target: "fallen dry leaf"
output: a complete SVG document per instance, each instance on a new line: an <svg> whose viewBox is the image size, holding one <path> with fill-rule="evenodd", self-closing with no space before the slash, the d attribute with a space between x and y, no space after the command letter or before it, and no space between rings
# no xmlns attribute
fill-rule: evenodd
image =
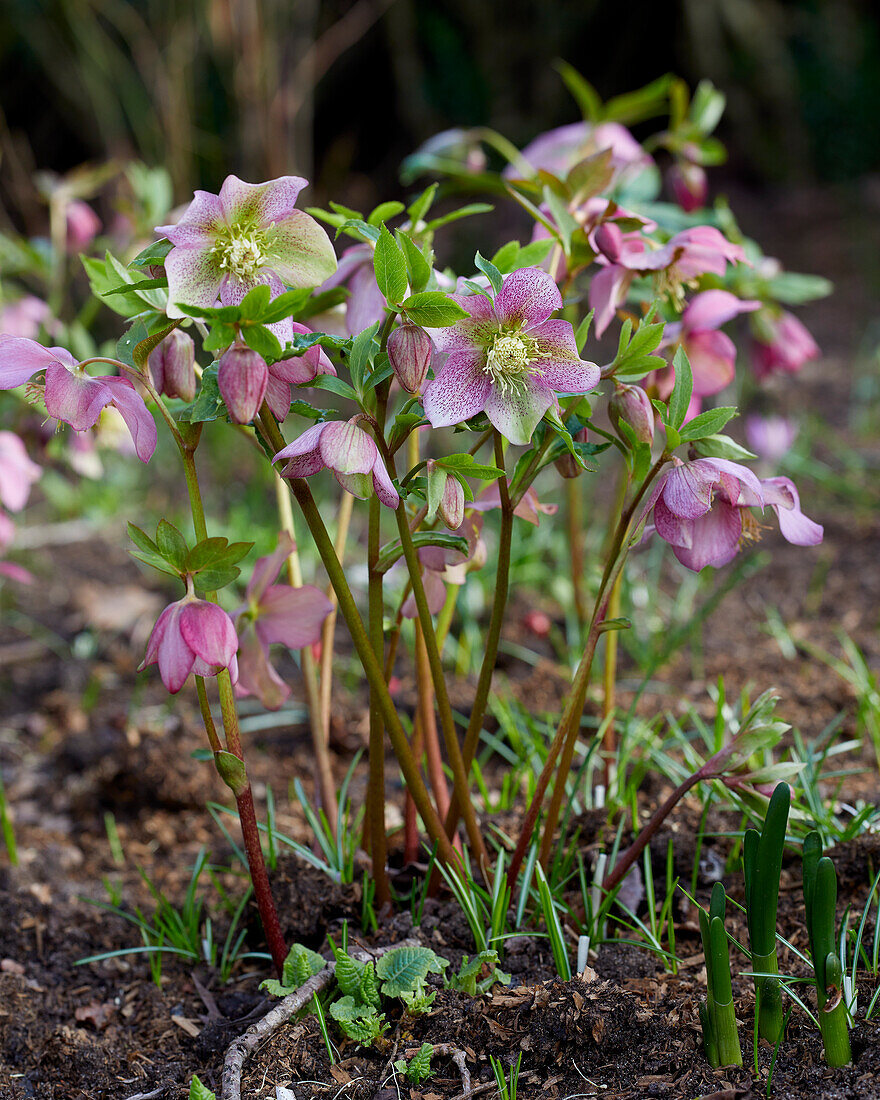
<svg viewBox="0 0 880 1100"><path fill-rule="evenodd" d="M116 1012L117 1006L112 1002L101 1003L94 1001L86 1005L76 1008L74 1014L77 1022L90 1022L98 1032L103 1030L109 1025L111 1016Z"/></svg>

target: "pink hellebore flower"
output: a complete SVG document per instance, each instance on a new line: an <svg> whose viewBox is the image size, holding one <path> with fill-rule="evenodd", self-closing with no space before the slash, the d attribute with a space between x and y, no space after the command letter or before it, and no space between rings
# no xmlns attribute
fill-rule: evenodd
<svg viewBox="0 0 880 1100"><path fill-rule="evenodd" d="M761 458L769 462L776 462L789 452L799 429L792 421L780 416L764 416L757 414L751 414L743 421L747 446Z"/></svg>
<svg viewBox="0 0 880 1100"><path fill-rule="evenodd" d="M521 518L533 525L538 527L540 520L540 514L555 515L558 510L558 505L541 503L533 487L529 487L514 509L514 516ZM482 512L501 507L500 491L497 479L471 503L466 506L471 511Z"/></svg>
<svg viewBox="0 0 880 1100"><path fill-rule="evenodd" d="M0 431L0 502L11 511L16 512L21 510L27 502L31 486L41 475L40 467L29 459L23 443L15 433L8 431Z"/></svg>
<svg viewBox="0 0 880 1100"><path fill-rule="evenodd" d="M66 233L68 250L72 252L78 252L88 247L102 228L100 219L91 206L81 200L73 200L66 207Z"/></svg>
<svg viewBox="0 0 880 1100"><path fill-rule="evenodd" d="M152 456L157 440L156 425L142 398L128 379L115 376L90 376L68 351L59 347L45 348L30 339L0 336L0 390L11 389L23 384L36 374L45 371L45 405L50 416L69 424L76 431L86 431L97 422L103 409L109 405L115 407L122 417L132 437L138 457L145 462Z"/></svg>
<svg viewBox="0 0 880 1100"><path fill-rule="evenodd" d="M0 333L15 337L36 338L41 326L48 323L51 315L48 304L37 296L26 295L0 308Z"/></svg>
<svg viewBox="0 0 880 1100"><path fill-rule="evenodd" d="M316 424L274 456L273 462L283 459L289 460L281 472L283 478L302 478L310 476L327 467L332 470L336 479L345 490L360 499L367 499L373 490L385 506L396 508L400 499L373 438L359 426L356 417L349 421L334 421Z"/></svg>
<svg viewBox="0 0 880 1100"><path fill-rule="evenodd" d="M223 305L237 305L254 286L268 283L274 297L283 292L285 285L296 288L319 286L336 268L335 254L326 233L312 217L295 207L296 199L308 181L292 175L259 184L249 184L230 174L224 181L219 196L199 190L177 224L157 227L155 231L169 239L174 246L164 260L169 283L168 317L184 317L180 304L210 308L219 298Z"/></svg>
<svg viewBox="0 0 880 1100"><path fill-rule="evenodd" d="M238 644L235 629L229 615L217 605L188 594L180 600L168 606L161 614L148 641L145 656L138 669L140 671L152 664L158 664L161 678L168 691L175 694L180 690L191 672L203 677L214 676L223 669L228 667L233 683L237 680L238 674L236 655Z"/></svg>
<svg viewBox="0 0 880 1100"><path fill-rule="evenodd" d="M385 315L385 299L378 287L375 276L372 246L366 242L344 249L337 269L318 289L323 291L346 285L350 295L346 303L346 327L349 335L356 335L377 321L381 321Z"/></svg>
<svg viewBox="0 0 880 1100"><path fill-rule="evenodd" d="M483 295L449 296L471 315L468 319L436 331L434 338L438 351L449 354L435 379L425 389L423 404L426 416L434 428L457 424L483 411L495 428L514 444L526 445L545 412L557 403L555 392L586 394L598 384L600 373L596 364L580 360L571 323L549 318L562 304L561 293L549 274L537 268L525 268L506 276L494 303Z"/></svg>
<svg viewBox="0 0 880 1100"><path fill-rule="evenodd" d="M761 327L766 327L770 339L756 339L753 348L753 364L758 378L764 378L776 372L797 373L806 362L819 357L820 349L806 327L791 313L784 311L777 319L763 314L757 320Z"/></svg>
<svg viewBox="0 0 880 1100"><path fill-rule="evenodd" d="M693 372L693 394L699 397L720 393L735 377L736 347L732 339L718 329L739 314L759 309L762 302L755 300L743 300L728 291L713 289L695 295L685 309L680 322L667 324L665 328L663 346L680 343L688 357Z"/></svg>
<svg viewBox="0 0 880 1100"><path fill-rule="evenodd" d="M593 277L590 288L590 306L596 310L596 333L601 336L613 318L616 310L625 300L631 283L636 274L655 274L658 293L676 298L683 297L683 287L694 284L698 277L704 274L723 275L729 263L746 260L742 247L727 240L720 231L710 226L698 226L678 232L664 245L649 250L649 240L638 233L622 234L617 244L616 254L605 249L607 265Z"/></svg>
<svg viewBox="0 0 880 1100"><path fill-rule="evenodd" d="M758 527L745 508L770 505L777 514L782 534L788 541L798 545L815 545L822 541L823 529L801 513L796 489L787 478L775 478L759 481L753 472L742 465L723 459L703 458L684 463L677 459L654 493L654 526L658 535L671 545L676 558L690 570L699 571L708 565L721 566L731 562L742 543L758 536Z"/></svg>
<svg viewBox="0 0 880 1100"><path fill-rule="evenodd" d="M610 148L612 153L611 163L618 174L630 169L642 169L653 164L652 159L626 127L613 121L595 125L585 122L578 122L553 129L538 136L522 150L521 155L535 170L544 170L564 178L574 166L587 157ZM516 178L522 174L516 165L508 165L501 174L506 178Z"/></svg>
<svg viewBox="0 0 880 1100"><path fill-rule="evenodd" d="M294 588L289 585L273 583L295 545L288 533L282 532L275 553L258 559L246 589L246 601L234 614L239 637L239 678L236 691L239 695L255 694L268 709L278 709L290 694L290 688L281 678L269 661L269 645L278 642L292 649L303 649L319 640L323 622L332 609L332 604L325 594L313 586Z"/></svg>

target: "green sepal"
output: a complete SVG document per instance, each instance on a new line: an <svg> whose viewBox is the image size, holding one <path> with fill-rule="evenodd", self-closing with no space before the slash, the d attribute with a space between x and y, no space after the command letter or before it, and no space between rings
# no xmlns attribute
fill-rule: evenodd
<svg viewBox="0 0 880 1100"><path fill-rule="evenodd" d="M237 799L248 789L248 780L244 762L240 758L225 750L214 752L215 767L221 779L232 791Z"/></svg>

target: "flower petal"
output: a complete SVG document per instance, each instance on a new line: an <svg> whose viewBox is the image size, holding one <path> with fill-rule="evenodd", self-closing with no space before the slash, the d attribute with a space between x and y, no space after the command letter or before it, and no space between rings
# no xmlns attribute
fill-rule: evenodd
<svg viewBox="0 0 880 1100"><path fill-rule="evenodd" d="M617 308L624 301L634 274L617 263L605 267L595 274L590 284L589 301L591 308L595 310L595 332L597 337L601 336L614 318Z"/></svg>
<svg viewBox="0 0 880 1100"><path fill-rule="evenodd" d="M180 305L210 308L216 304L224 278L224 273L209 247L187 245L174 247L165 258L165 270L169 281L167 314L169 318L185 317L185 313L180 309Z"/></svg>
<svg viewBox="0 0 880 1100"><path fill-rule="evenodd" d="M547 410L553 404L555 399L551 390L540 382L532 380L519 387L502 393L500 388L493 386L485 402L485 412L493 426L512 443L516 445L527 445L537 425Z"/></svg>
<svg viewBox="0 0 880 1100"><path fill-rule="evenodd" d="M483 369L486 359L484 351L471 349L466 352L456 352L450 355L434 380L427 385L423 397L423 406L426 416L433 427L437 428L461 423L483 410L491 388L491 382Z"/></svg>
<svg viewBox="0 0 880 1100"><path fill-rule="evenodd" d="M56 349L47 349L32 339L0 335L0 390L13 389L27 381L38 372L44 370L54 363L59 362L60 358L56 353Z"/></svg>
<svg viewBox="0 0 880 1100"><path fill-rule="evenodd" d="M272 585L260 601L260 609L256 624L257 635L264 644L279 643L293 649L302 649L318 641L320 637L322 624L333 608L327 596L316 587L308 585L296 588L285 585Z"/></svg>
<svg viewBox="0 0 880 1100"><path fill-rule="evenodd" d="M272 267L288 285L295 288L319 286L336 271L337 263L335 252L326 232L314 218L300 210L295 210L279 221L267 232L267 247Z"/></svg>
<svg viewBox="0 0 880 1100"><path fill-rule="evenodd" d="M328 425L327 423L319 423L309 428L275 455L272 459L273 463L283 459L293 459L307 454L317 449L321 435Z"/></svg>
<svg viewBox="0 0 880 1100"><path fill-rule="evenodd" d="M396 509L400 502L399 496L387 471L382 456L378 455L373 468L373 488L381 502L392 509Z"/></svg>
<svg viewBox="0 0 880 1100"><path fill-rule="evenodd" d="M817 545L822 542L824 535L824 528L804 515L800 509L799 494L793 482L784 476L761 480L765 503L770 505L776 513L782 535L790 543L802 546Z"/></svg>
<svg viewBox="0 0 880 1100"><path fill-rule="evenodd" d="M284 421L289 413L291 405L291 393L290 384L277 377L270 368L264 399L276 420L280 423Z"/></svg>
<svg viewBox="0 0 880 1100"><path fill-rule="evenodd" d="M281 678L270 662L267 648L260 642L252 623L248 623L239 637L237 696L254 694L267 709L276 710L284 703L291 693L291 689Z"/></svg>
<svg viewBox="0 0 880 1100"><path fill-rule="evenodd" d="M362 500L368 500L373 490L373 480L369 474L357 473L345 474L334 471L335 478L345 491Z"/></svg>
<svg viewBox="0 0 880 1100"><path fill-rule="evenodd" d="M229 175L222 184L219 199L225 218L230 225L240 225L248 223L263 227L282 221L294 211L299 192L308 185L308 181L299 176L285 176L258 184L250 184L233 175Z"/></svg>
<svg viewBox="0 0 880 1100"><path fill-rule="evenodd" d="M695 295L684 311L682 321L685 330L693 332L718 328L740 314L759 309L763 303L756 300L743 300L726 290L712 289Z"/></svg>
<svg viewBox="0 0 880 1100"><path fill-rule="evenodd" d="M219 196L202 190L196 190L193 199L177 223L155 227L155 232L171 241L175 246L182 247L195 246L203 248L210 248L219 230L223 227L224 221L222 205Z"/></svg>
<svg viewBox="0 0 880 1100"><path fill-rule="evenodd" d="M285 562L295 548L295 542L286 530L279 533L277 548L269 555L263 556L255 562L251 576L246 588L246 595L249 601L259 602L269 586L273 584Z"/></svg>
<svg viewBox="0 0 880 1100"><path fill-rule="evenodd" d="M180 630L181 603L179 602L169 608L170 614L158 644L156 657L162 681L168 691L175 694L182 688L195 663L196 655L184 639Z"/></svg>
<svg viewBox="0 0 880 1100"><path fill-rule="evenodd" d="M74 374L58 361L46 368L45 404L49 415L68 424L77 431L85 431L95 424L103 408L113 400L113 392L103 384L103 380L82 374Z"/></svg>
<svg viewBox="0 0 880 1100"><path fill-rule="evenodd" d="M495 312L502 326L523 327L528 330L544 323L553 312L562 307L562 297L558 287L547 271L534 267L518 269L504 278L502 288L495 301Z"/></svg>
<svg viewBox="0 0 880 1100"><path fill-rule="evenodd" d="M369 265L362 265L355 271L348 284L350 295L346 303L346 326L350 335L356 335L376 322L382 320L385 315L385 300L378 287L371 261Z"/></svg>
<svg viewBox="0 0 880 1100"><path fill-rule="evenodd" d="M448 294L447 298L469 313L469 317L458 321L453 325L431 331L431 337L438 352L473 352L482 348L490 343L500 327L492 301L483 294Z"/></svg>
<svg viewBox="0 0 880 1100"><path fill-rule="evenodd" d="M23 442L14 432L0 430L0 501L8 509L15 512L20 511L25 505L29 496L31 486L41 475L41 468L29 458Z"/></svg>
<svg viewBox="0 0 880 1100"><path fill-rule="evenodd" d="M697 396L706 396L718 393L730 383L735 376L736 346L726 333L714 330L693 332L685 337L683 344L691 365L693 377L693 394Z"/></svg>
<svg viewBox="0 0 880 1100"><path fill-rule="evenodd" d="M203 600L192 599L185 602L179 618L180 635L193 652L211 667L224 668L229 667L238 647L237 635L229 615L217 605Z"/></svg>
<svg viewBox="0 0 880 1100"><path fill-rule="evenodd" d="M102 382L112 394L112 404L118 410L130 432L137 454L141 461L146 462L151 458L156 448L158 435L155 422L143 399L128 379L114 376L106 376L95 380Z"/></svg>
<svg viewBox="0 0 880 1100"><path fill-rule="evenodd" d="M681 564L694 571L699 571L709 565L717 567L727 564L736 556L742 531L741 510L722 501L716 501L715 506L706 514L693 521L692 547L673 546L673 552Z"/></svg>
<svg viewBox="0 0 880 1100"><path fill-rule="evenodd" d="M268 285L273 299L284 292L284 285L274 271L267 267L260 270L251 278L243 280L227 273L220 290L220 299L223 306L240 304L249 291L259 285Z"/></svg>
<svg viewBox="0 0 880 1100"><path fill-rule="evenodd" d="M365 474L371 471L378 456L376 444L370 436L356 424L345 421L335 421L326 425L319 442L319 450L324 463L340 474Z"/></svg>

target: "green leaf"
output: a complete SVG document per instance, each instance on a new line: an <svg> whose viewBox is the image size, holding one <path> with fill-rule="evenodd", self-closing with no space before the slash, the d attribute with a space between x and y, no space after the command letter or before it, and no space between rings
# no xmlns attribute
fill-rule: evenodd
<svg viewBox="0 0 880 1100"><path fill-rule="evenodd" d="M512 270L511 266L520 252L520 246L518 241L509 241L498 249L492 258L492 262L499 271L506 274Z"/></svg>
<svg viewBox="0 0 880 1100"><path fill-rule="evenodd" d="M215 1093L202 1083L196 1074L191 1081L189 1096L189 1100L216 1100Z"/></svg>
<svg viewBox="0 0 880 1100"><path fill-rule="evenodd" d="M590 121L596 121L601 117L602 107L602 101L595 88L571 65L563 60L556 60L554 66L579 107L585 120Z"/></svg>
<svg viewBox="0 0 880 1100"><path fill-rule="evenodd" d="M428 222L426 228L430 231L435 231L439 228L463 218L480 214L492 212L494 208L492 205L484 203L472 203L457 209L447 214L434 219Z"/></svg>
<svg viewBox="0 0 880 1100"><path fill-rule="evenodd" d="M424 291L410 296L402 303L402 307L410 321L425 328L440 327L447 327L470 316L468 312L442 292Z"/></svg>
<svg viewBox="0 0 880 1100"><path fill-rule="evenodd" d="M725 95L720 91L708 80L701 80L694 91L689 112L690 120L703 135L708 135L716 128L724 112L726 101Z"/></svg>
<svg viewBox="0 0 880 1100"><path fill-rule="evenodd" d="M404 204L398 201L387 201L376 206L367 218L368 224L374 226L378 226L402 213L405 208Z"/></svg>
<svg viewBox="0 0 880 1100"><path fill-rule="evenodd" d="M317 375L309 385L313 388L327 390L347 399L356 402L357 400L357 395L354 389L342 379L332 375Z"/></svg>
<svg viewBox="0 0 880 1100"><path fill-rule="evenodd" d="M156 542L160 552L166 560L181 572L185 572L188 554L188 547L186 541L180 532L165 519L160 519L157 529Z"/></svg>
<svg viewBox="0 0 880 1100"><path fill-rule="evenodd" d="M825 297L831 294L833 290L833 283L820 276L787 272L783 272L770 278L766 281L767 289L774 299L784 304L797 305Z"/></svg>
<svg viewBox="0 0 880 1100"><path fill-rule="evenodd" d="M515 260L510 267L510 271L540 264L544 261L556 243L553 239L541 238L525 245L520 248Z"/></svg>
<svg viewBox="0 0 880 1100"><path fill-rule="evenodd" d="M261 324L252 324L241 327L241 335L247 345L264 359L276 361L281 358L282 352L281 345L276 335L267 328Z"/></svg>
<svg viewBox="0 0 880 1100"><path fill-rule="evenodd" d="M202 570L195 576L194 581L196 588L203 592L216 592L230 584L240 575L240 569L233 566L227 567L215 567L211 566Z"/></svg>
<svg viewBox="0 0 880 1100"><path fill-rule="evenodd" d="M212 564L221 559L227 551L228 541L225 537L216 536L205 539L192 548L189 552L187 560L187 567L190 572L196 572L205 567Z"/></svg>
<svg viewBox="0 0 880 1100"><path fill-rule="evenodd" d="M701 439L705 436L715 435L733 417L737 414L737 408L728 406L704 411L695 417L680 429L680 435L683 442Z"/></svg>
<svg viewBox="0 0 880 1100"><path fill-rule="evenodd" d="M141 313L146 309L145 303L133 291L124 295L116 294L105 300L102 296L119 285L120 280L112 270L108 274L106 261L82 255L81 260L93 294L104 301L107 306L116 313L124 317L131 317Z"/></svg>
<svg viewBox="0 0 880 1100"><path fill-rule="evenodd" d="M582 354L588 338L590 329L594 316L595 310L592 308L585 318L580 323L575 333L575 341L579 354Z"/></svg>
<svg viewBox="0 0 880 1100"><path fill-rule="evenodd" d="M478 250L474 259L475 265L488 279L493 290L496 296L501 291L503 280L501 273L494 264L484 258Z"/></svg>
<svg viewBox="0 0 880 1100"><path fill-rule="evenodd" d="M668 423L675 429L679 429L683 423L690 403L693 384L692 373L688 358L683 348L679 347L674 357L675 379L674 387L668 403Z"/></svg>
<svg viewBox="0 0 880 1100"><path fill-rule="evenodd" d="M270 301L257 319L262 323L267 325L276 323L288 317L298 314L310 297L311 288L300 288L287 291Z"/></svg>
<svg viewBox="0 0 880 1100"><path fill-rule="evenodd" d="M130 522L128 524L128 533L131 540L141 551L157 554L159 553L159 549L155 542L140 528Z"/></svg>
<svg viewBox="0 0 880 1100"><path fill-rule="evenodd" d="M234 325L222 322L214 322L207 337L203 342L204 350L216 353L224 351L236 340L237 331Z"/></svg>
<svg viewBox="0 0 880 1100"><path fill-rule="evenodd" d="M432 273L433 250L430 254L430 259L426 257L412 239L405 233L398 229L396 236L405 257L409 282L414 293L424 290L428 283Z"/></svg>
<svg viewBox="0 0 880 1100"><path fill-rule="evenodd" d="M567 180L573 194L580 203L604 191L605 191L613 176L612 151L609 147L578 162L569 172Z"/></svg>
<svg viewBox="0 0 880 1100"><path fill-rule="evenodd" d="M343 232L350 236L373 243L377 243L380 237L380 232L378 227L370 225L361 219L351 218L343 222L337 229L336 238Z"/></svg>
<svg viewBox="0 0 880 1100"><path fill-rule="evenodd" d="M344 951L338 950L332 944L336 960L335 975L336 981L342 993L356 999L359 998L363 971L366 964L355 959Z"/></svg>
<svg viewBox="0 0 880 1100"><path fill-rule="evenodd" d="M134 550L129 552L132 557L153 568L160 572L179 578L180 572L166 562L165 558L158 553L154 553L150 551L144 551Z"/></svg>
<svg viewBox="0 0 880 1100"><path fill-rule="evenodd" d="M378 349L376 338L379 326L378 321L357 335L353 341L349 357L349 367L353 386L358 392L362 391L365 378L370 361Z"/></svg>
<svg viewBox="0 0 880 1100"><path fill-rule="evenodd" d="M739 462L755 460L757 456L727 436L722 434L708 435L694 442L694 448L700 456L722 458Z"/></svg>
<svg viewBox="0 0 880 1100"><path fill-rule="evenodd" d="M468 544L466 538L442 531L427 530L416 532L411 536L416 549L428 546L436 546L449 550L453 550L466 555L468 551ZM376 564L376 572L385 573L404 553L399 539L395 539L382 548Z"/></svg>
<svg viewBox="0 0 880 1100"><path fill-rule="evenodd" d="M427 187L410 205L407 210L411 224L414 228L418 228L418 223L423 219L433 203L435 197L439 186L438 182L434 182Z"/></svg>
<svg viewBox="0 0 880 1100"><path fill-rule="evenodd" d="M301 944L295 943L291 948L285 960L283 968L283 978L285 986L291 986L297 989L308 980L322 971L327 964L320 955Z"/></svg>
<svg viewBox="0 0 880 1100"><path fill-rule="evenodd" d="M147 336L137 342L132 350L132 360L137 368L145 372L147 368L149 355L181 322L176 321L157 332Z"/></svg>
<svg viewBox="0 0 880 1100"><path fill-rule="evenodd" d="M162 288L168 288L168 278L163 276L154 278L146 278L142 280L138 280L135 284L123 284L123 285L104 292L103 297L115 294L124 293L131 293L131 285L136 285L139 290L144 290Z"/></svg>
<svg viewBox="0 0 880 1100"><path fill-rule="evenodd" d="M380 228L380 235L375 248L373 260L376 279L379 289L388 302L397 305L406 294L407 288L407 272L405 256L384 224Z"/></svg>
<svg viewBox="0 0 880 1100"><path fill-rule="evenodd" d="M150 244L137 255L127 266L131 267L164 266L165 259L173 246L168 238L163 238Z"/></svg>
<svg viewBox="0 0 880 1100"><path fill-rule="evenodd" d="M194 401L179 411L177 416L178 422L194 424L213 421L217 419L226 408L220 393L217 379L218 365L215 363L203 371L199 391Z"/></svg>
<svg viewBox="0 0 880 1100"><path fill-rule="evenodd" d="M394 949L383 955L376 963L377 974L382 982L382 991L386 996L396 997L415 991L424 980L429 972L442 973L442 964L435 952L428 948L417 946L407 946Z"/></svg>

